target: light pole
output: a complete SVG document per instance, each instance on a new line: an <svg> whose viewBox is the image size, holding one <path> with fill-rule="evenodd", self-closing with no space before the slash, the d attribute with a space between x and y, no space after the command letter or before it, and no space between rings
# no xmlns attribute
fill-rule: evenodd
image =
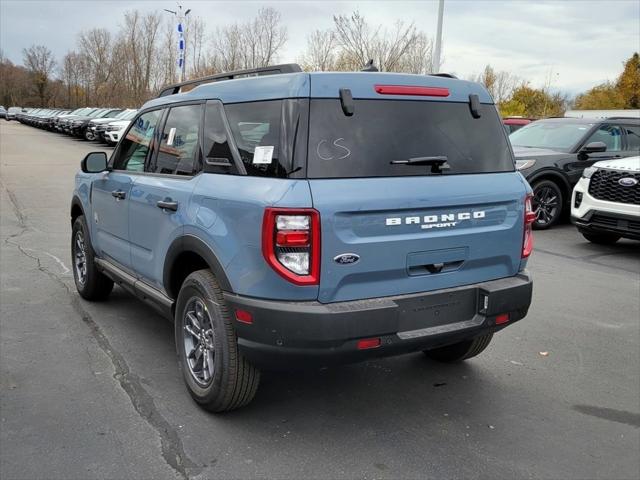
<svg viewBox="0 0 640 480"><path fill-rule="evenodd" d="M443 13L444 7L444 0L439 0L438 13L438 18L436 40L435 49L433 57L433 63L432 67L435 71L434 73L439 73L441 56L442 36Z"/></svg>
<svg viewBox="0 0 640 480"><path fill-rule="evenodd" d="M172 14L177 18L178 22L177 31L178 29L178 48L179 52L178 65L181 70L181 82L184 82L186 78L186 45L184 33L184 24L185 24L187 15L191 12L191 9L187 9L183 14L182 9L182 5L178 4L178 11L163 9L165 11Z"/></svg>

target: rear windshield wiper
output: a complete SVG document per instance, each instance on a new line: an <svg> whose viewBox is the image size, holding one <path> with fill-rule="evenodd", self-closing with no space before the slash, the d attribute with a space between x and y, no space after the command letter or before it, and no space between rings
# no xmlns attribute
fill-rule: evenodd
<svg viewBox="0 0 640 480"><path fill-rule="evenodd" d="M404 160L395 160L390 162L391 164L398 165L405 165L409 166L416 165L431 165L431 173L443 173L444 170L448 170L452 167L447 163L449 157L445 156L426 156L424 157L416 157Z"/></svg>

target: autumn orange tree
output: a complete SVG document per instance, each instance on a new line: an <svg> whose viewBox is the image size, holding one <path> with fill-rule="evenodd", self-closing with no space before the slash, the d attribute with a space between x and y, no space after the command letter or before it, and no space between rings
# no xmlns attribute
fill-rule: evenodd
<svg viewBox="0 0 640 480"><path fill-rule="evenodd" d="M636 51L624 64L624 68L622 72L615 82L607 82L599 85L578 96L575 101L574 108L579 109L640 109L640 56Z"/></svg>

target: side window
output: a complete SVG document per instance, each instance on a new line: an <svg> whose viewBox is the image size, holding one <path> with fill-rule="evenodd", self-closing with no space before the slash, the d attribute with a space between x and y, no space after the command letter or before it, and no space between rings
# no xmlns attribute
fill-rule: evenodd
<svg viewBox="0 0 640 480"><path fill-rule="evenodd" d="M205 160L208 164L207 169L209 172L227 174L238 173L235 166L224 123L222 107L219 102L212 101L206 104L203 145L204 150Z"/></svg>
<svg viewBox="0 0 640 480"><path fill-rule="evenodd" d="M626 133L626 137L627 141L626 150L636 152L636 154L640 155L640 126L623 125L623 128Z"/></svg>
<svg viewBox="0 0 640 480"><path fill-rule="evenodd" d="M622 150L622 131L620 127L616 125L605 125L600 125L599 129L594 132L586 142L585 145L592 142L604 142L607 147L607 152L614 151L618 151Z"/></svg>
<svg viewBox="0 0 640 480"><path fill-rule="evenodd" d="M149 171L155 173L181 175L195 175L201 168L199 141L199 134L202 105L185 105L171 108L167 117L158 151L157 157L154 164L150 165Z"/></svg>
<svg viewBox="0 0 640 480"><path fill-rule="evenodd" d="M224 105L234 139L248 175L254 176L287 177L287 169L280 164L280 128L282 113L282 100L231 104Z"/></svg>
<svg viewBox="0 0 640 480"><path fill-rule="evenodd" d="M155 110L141 115L134 120L125 137L121 142L114 163L114 169L140 172L144 170L145 161L150 150L152 141L162 113L162 110Z"/></svg>

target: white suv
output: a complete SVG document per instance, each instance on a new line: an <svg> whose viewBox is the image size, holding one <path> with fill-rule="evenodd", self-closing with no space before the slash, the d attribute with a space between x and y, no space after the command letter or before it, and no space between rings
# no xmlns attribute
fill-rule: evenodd
<svg viewBox="0 0 640 480"><path fill-rule="evenodd" d="M602 244L609 244L614 243L622 237L640 240L640 156L598 162L584 170L582 177L573 190L571 209L571 220L586 239L592 242Z"/></svg>

